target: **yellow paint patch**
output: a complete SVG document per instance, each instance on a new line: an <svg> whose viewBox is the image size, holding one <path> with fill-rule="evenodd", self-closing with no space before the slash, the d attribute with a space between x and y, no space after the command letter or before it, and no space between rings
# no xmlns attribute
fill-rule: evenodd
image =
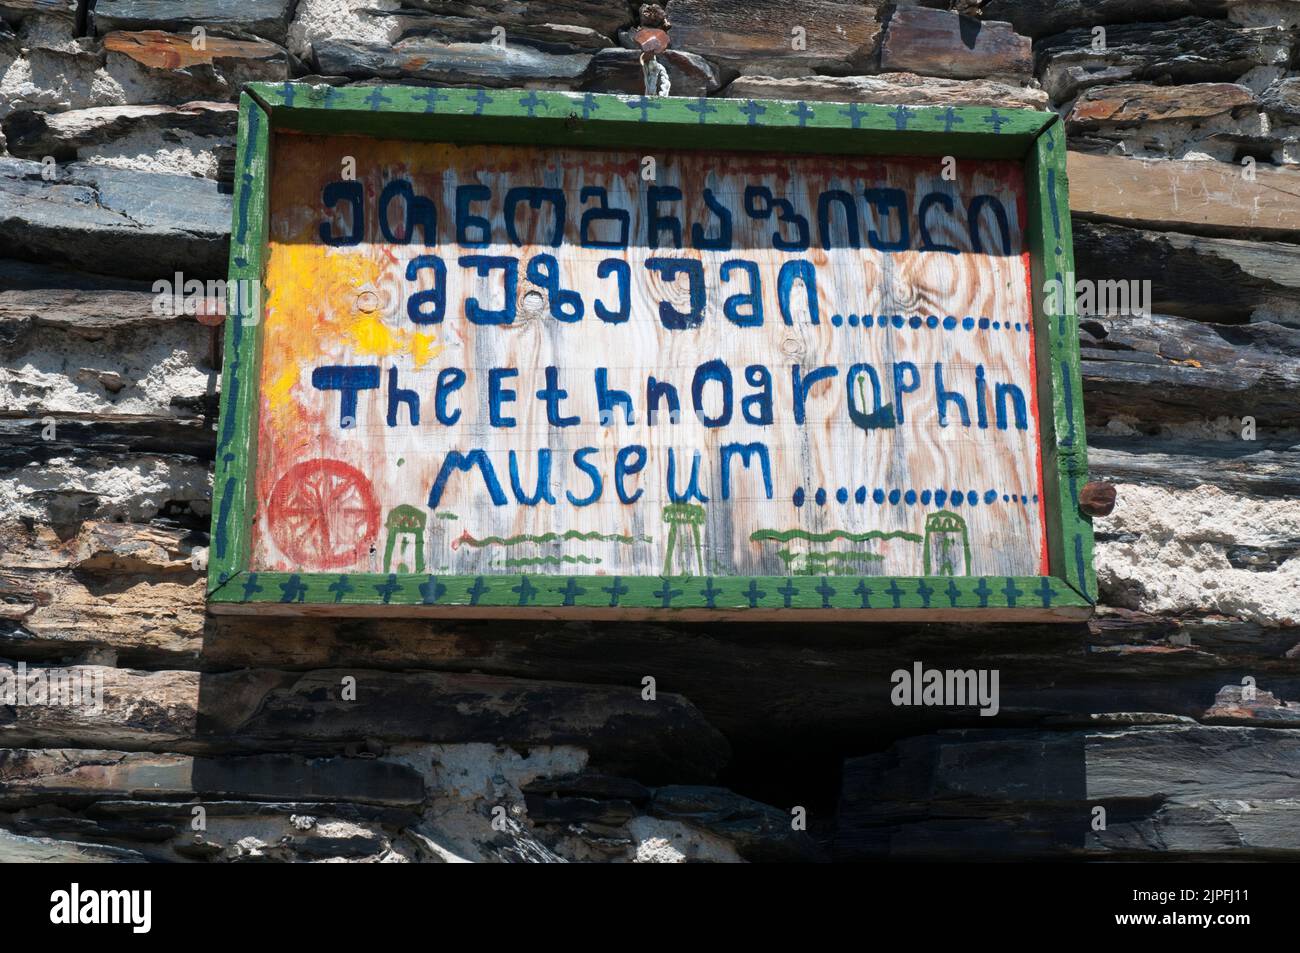
<svg viewBox="0 0 1300 953"><path fill-rule="evenodd" d="M287 435L306 421L306 411L297 394L301 383L322 360L320 341L350 340L356 354L382 358L404 355L420 369L440 353L441 347L435 335L388 326L379 311L360 311L360 300L364 294L378 300L377 288L398 286L386 273L393 267L387 260L372 258L363 251L331 249L317 245L272 242L269 248L267 271L266 327L264 331L261 375L265 407L274 434Z"/></svg>

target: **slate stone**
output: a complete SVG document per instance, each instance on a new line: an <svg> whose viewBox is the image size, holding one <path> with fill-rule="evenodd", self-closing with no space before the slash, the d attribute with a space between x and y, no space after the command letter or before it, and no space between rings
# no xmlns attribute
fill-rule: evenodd
<svg viewBox="0 0 1300 953"><path fill-rule="evenodd" d="M15 159L0 159L0 255L38 259L91 272L137 278L169 277L178 270L193 278L226 277L232 199L213 181L195 177L148 173L77 163L60 167L55 181L43 180L41 163Z"/></svg>

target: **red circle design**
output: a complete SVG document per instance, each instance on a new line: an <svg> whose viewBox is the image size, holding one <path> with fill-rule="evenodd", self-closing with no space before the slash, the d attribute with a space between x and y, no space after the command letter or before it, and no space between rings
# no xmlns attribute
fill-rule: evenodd
<svg viewBox="0 0 1300 953"><path fill-rule="evenodd" d="M337 460L321 459L298 463L285 472L272 491L267 518L271 536L280 550L294 562L295 567L306 571L339 568L351 565L367 553L379 530L379 509L370 480L356 468Z"/></svg>

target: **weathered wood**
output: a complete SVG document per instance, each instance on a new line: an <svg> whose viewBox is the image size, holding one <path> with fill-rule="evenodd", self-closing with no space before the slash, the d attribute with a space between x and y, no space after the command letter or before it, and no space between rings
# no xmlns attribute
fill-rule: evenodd
<svg viewBox="0 0 1300 953"><path fill-rule="evenodd" d="M1257 242L1142 230L1082 219L1075 222L1074 237L1078 277L1093 280L1149 280L1152 284L1150 307L1156 312L1218 323L1261 321L1300 324L1300 244Z"/></svg>
<svg viewBox="0 0 1300 953"><path fill-rule="evenodd" d="M804 76L784 78L758 75L742 75L726 87L721 95L728 98L745 99L765 98L833 102L863 102L884 105L949 106L983 106L1004 109L1047 109L1047 97L1041 90L982 79L965 81L921 76L911 73L887 73L873 76Z"/></svg>
<svg viewBox="0 0 1300 953"><path fill-rule="evenodd" d="M1033 47L1038 76L1055 103L1064 103L1088 87L1116 83L1157 81L1180 84L1213 82L1232 83L1257 66L1282 65L1286 61L1288 41L1279 30L1244 28L1230 22L1187 17L1167 23L1106 24L1104 48L1097 49L1091 25L1040 39Z"/></svg>
<svg viewBox="0 0 1300 953"><path fill-rule="evenodd" d="M1252 179L1245 176L1241 165L1210 161L1144 160L1071 151L1068 160L1072 214L1080 218L1151 228L1230 237L1253 236L1293 242L1300 238L1300 171L1283 167L1255 166Z"/></svg>
<svg viewBox="0 0 1300 953"><path fill-rule="evenodd" d="M369 758L338 757L312 759L286 754L215 758L193 757L179 754L132 752L78 748L50 749L0 749L0 805L10 808L39 803L73 803L110 798L188 799L196 796L273 801L317 800L414 807L423 802L426 789L419 773L408 765Z"/></svg>
<svg viewBox="0 0 1300 953"><path fill-rule="evenodd" d="M1018 168L969 164L958 167L955 203L928 213L924 239L967 254L936 262L919 254L904 280L893 278L880 236L864 248L855 204L848 233L833 223L822 198L847 176L854 195L886 188L920 201L933 172L913 162L787 160L764 158L719 173L709 154L663 153L659 183L680 191L682 240L724 214L752 269L754 319L723 315L722 299L692 285L688 340L666 314L685 302L653 274L654 252L635 242L621 255L629 289L624 317L595 321L606 300L593 257L578 247L577 212L530 219L518 233L511 190L524 187L544 159L564 171L554 186L571 196L606 189L614 206L628 205L628 234L639 237L655 227L639 205L622 201L639 158L626 150L598 153L404 144L293 136L278 142L273 166L292 172L275 180L260 372L254 499L270 501L252 520L250 572L435 574L439 576L608 574L660 586L664 576L1046 576L1037 418L1022 233L1009 211L997 219L1007 230L981 239L978 219L963 214L983 192L1008 211L1024 204ZM380 180L398 152L434 172L411 175L415 195L441 196L447 181L480 183L497 197L482 200L492 246L523 245L525 258L556 247L571 305L545 304L536 271L526 278L518 316L511 283L502 321L471 323L480 287L460 271L446 271L446 313L435 338L415 323L359 350L347 341L368 340L384 314L416 314L417 298L358 305L351 285L321 299L318 289L337 286L340 267L374 289L388 289L413 259L370 215L346 258L321 240L320 197L345 155L354 156L368 195L384 191ZM767 421L707 419L700 375L688 383L694 355L733 367L785 349L844 369L871 365L874 387L889 376L888 360L916 361L915 398L907 413L879 410L890 399L861 386L862 413L897 414L898 428L852 421L838 386L793 399L779 385ZM340 431L338 402L318 367L365 363L377 357L384 373L417 396L436 387L434 369L464 367L466 395L489 390L499 367L518 380L519 401L498 419L497 403L466 399L454 430L437 433L431 454L412 455L410 439L430 426L429 410L385 414L377 382L348 410L365 442ZM557 380L567 389L566 424L577 434L611 422L591 382L603 376L628 396L627 443L645 446L638 490L612 491L584 511L570 459L590 437L553 435L554 414L524 399ZM766 222L743 214L741 198L761 182L816 218L826 261L809 285L808 303L777 302L778 275L794 257ZM974 451L975 436L946 450L939 431L948 424L933 381L964 395L952 426L979 427L1000 452ZM694 414L674 403L673 435L650 429L667 409L641 400L653 377L694 395ZM699 504L682 505L671 470L687 440L699 462ZM339 497L326 528L297 497L324 480ZM449 479L454 458L482 446L491 501L476 478ZM734 440L755 440L762 474L742 477L727 456ZM727 272L732 251L703 250L702 273ZM617 604L630 609L675 607L632 591ZM976 413L976 362L988 373L985 416ZM362 602L368 585L360 581L336 604ZM613 608L608 597L576 603L577 592L565 607ZM716 591L705 608L745 608ZM994 387L1019 395L1013 420ZM544 480L545 506L519 489ZM801 429L804 414L825 423L820 437ZM592 464L612 469L613 449L605 448ZM515 487L511 506L490 470ZM319 435L304 459L302 431ZM656 353L675 353L671 366L650 359ZM587 357L570 352L581 335ZM879 278L864 293L862 275ZM549 367L545 381L529 365Z"/></svg>
<svg viewBox="0 0 1300 953"><path fill-rule="evenodd" d="M875 0L859 3L813 0L793 8L779 0L758 0L741 4L720 0L673 0L669 16L672 23L670 34L673 48L693 52L738 70L761 60L764 72L774 75L799 75L814 71L833 74L858 73L870 64L880 27L875 18L879 5ZM803 28L807 48L796 50L794 28Z"/></svg>
<svg viewBox="0 0 1300 953"><path fill-rule="evenodd" d="M91 16L95 32L100 35L117 30L173 29L179 26L187 28L199 26L214 32L238 36L255 35L284 44L292 5L291 0L96 0Z"/></svg>
<svg viewBox="0 0 1300 953"><path fill-rule="evenodd" d="M1016 33L1009 23L988 19L980 20L950 12L903 5L894 9L885 23L880 43L880 69L887 72L906 72L962 79L982 79L995 76L1030 75L1033 67L1031 39Z"/></svg>
<svg viewBox="0 0 1300 953"><path fill-rule="evenodd" d="M1180 120L1201 121L1257 106L1255 96L1248 87L1230 83L1198 83L1179 86L1162 86L1135 83L1091 87L1076 99L1065 120L1071 132L1088 129L1102 124L1122 128L1159 121Z"/></svg>
<svg viewBox="0 0 1300 953"><path fill-rule="evenodd" d="M1265 323L1242 325L1210 325L1158 315L1087 316L1081 320L1081 365L1090 418L1101 422L1115 415L1167 423L1219 417L1253 417L1272 430L1286 430L1300 425L1300 329Z"/></svg>
<svg viewBox="0 0 1300 953"><path fill-rule="evenodd" d="M1022 734L991 731L966 731L906 740L885 753L846 761L835 845L835 859L935 857L958 850L971 859L1118 855L1155 851L1186 855L1300 851L1300 805L1293 796L1300 778L1300 730L1175 725L1126 727L1121 724L1108 730ZM1105 829L1092 829L1097 805L1106 808Z"/></svg>
<svg viewBox="0 0 1300 953"><path fill-rule="evenodd" d="M291 751L303 754L329 754L371 738L383 742L490 743L525 748L540 745L575 745L589 750L595 765L650 781L708 780L715 776L729 756L726 742L685 698L662 691L653 701L642 700L640 684L617 688L461 674L404 673L340 670L296 674L259 670L208 675L179 671L145 672L101 666L78 666L66 671L83 685L102 686L102 711L83 705L19 705L0 716L0 741L11 747L110 747L199 754L238 751ZM0 679L7 683L21 674L13 666L0 665ZM47 669L31 669L26 676L40 685ZM355 700L343 697L350 679L355 682Z"/></svg>
<svg viewBox="0 0 1300 953"><path fill-rule="evenodd" d="M188 277L222 277L225 273L231 210L229 195L222 194L214 181L194 177L165 175L74 163L60 167L56 181L45 181L41 163L16 159L0 159L0 255L15 257L40 257L57 262L74 262L81 270L133 277L154 277L182 269Z"/></svg>

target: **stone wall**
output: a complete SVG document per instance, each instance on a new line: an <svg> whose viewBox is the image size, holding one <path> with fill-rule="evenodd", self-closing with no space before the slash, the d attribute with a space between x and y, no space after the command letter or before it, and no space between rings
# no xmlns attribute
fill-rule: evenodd
<svg viewBox="0 0 1300 953"><path fill-rule="evenodd" d="M1078 277L1094 281L1150 282L1150 314L1090 313L1079 319L1093 475L1118 484L1118 507L1096 523L1102 603L1093 622L1079 626L731 625L207 619L203 597L218 378L212 328L153 309L154 279L225 277L237 92L250 79L642 92L633 33L659 18L622 0L463 3L428 0L0 0L0 664L42 685L51 668L101 680L104 708L0 704L0 856L124 860L760 860L945 856L1300 857L1300 64L1300 2L1286 0L966 0L901 4L854 0L670 0L667 64L674 95L1052 109L1067 122ZM1001 712L892 706L890 673L918 661L935 668L997 668Z"/></svg>

